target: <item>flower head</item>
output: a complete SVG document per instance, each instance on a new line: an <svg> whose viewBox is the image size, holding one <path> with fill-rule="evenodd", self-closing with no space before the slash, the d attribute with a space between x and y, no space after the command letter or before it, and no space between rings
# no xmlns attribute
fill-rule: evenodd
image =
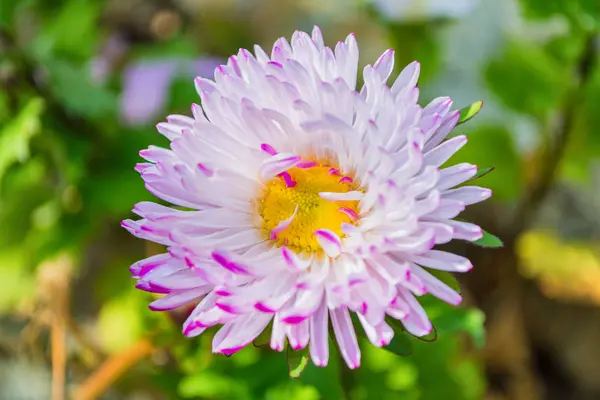
<svg viewBox="0 0 600 400"><path fill-rule="evenodd" d="M186 336L200 335L207 327L222 325L213 341L213 352L231 354L249 344L272 322L270 347L281 352L286 340L293 349L309 348L312 361L321 367L328 363L329 320L343 358L352 369L360 365L360 353L351 314L355 314L373 346L386 346L395 334L385 318L398 319L411 334L421 336L429 333L433 327L416 297L428 293L457 306L462 297L426 270L464 272L472 267L466 258L432 248L453 239L476 240L483 234L478 225L452 220L468 205L487 199L492 192L475 186L455 187L475 176L478 167L465 163L441 169L448 159L467 142L464 135L445 140L459 120L459 111L451 111L452 101L446 97L437 98L424 108L417 104L419 63L409 64L390 85L386 83L393 69L393 51L389 50L363 71L364 87L356 91L358 46L352 33L333 50L324 45L320 30L316 26L311 35L296 31L290 43L282 38L275 43L270 56L257 45L253 54L243 49L215 71L214 81L197 77L195 82L203 106L192 105L193 117L169 116L157 129L171 141L171 149L151 147L140 153L148 162L137 165L149 191L178 208L147 202L138 203L133 210L143 218L123 221L123 226L138 237L167 246L168 252L135 263L131 268L139 289L164 295L149 306L158 312L190 304L195 306L182 328Z"/></svg>

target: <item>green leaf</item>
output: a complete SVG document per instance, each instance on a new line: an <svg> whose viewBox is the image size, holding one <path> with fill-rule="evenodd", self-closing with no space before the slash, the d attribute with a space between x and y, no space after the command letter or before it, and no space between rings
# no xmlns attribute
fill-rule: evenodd
<svg viewBox="0 0 600 400"><path fill-rule="evenodd" d="M432 330L431 331L428 335L422 336L416 336L414 335L412 336L419 340L425 342L435 342L438 338L438 334L436 326L432 326Z"/></svg>
<svg viewBox="0 0 600 400"><path fill-rule="evenodd" d="M435 323L442 336L459 332L466 332L471 336L477 348L482 348L485 343L485 331L484 324L485 316L483 312L474 308L454 308L448 310L435 319Z"/></svg>
<svg viewBox="0 0 600 400"><path fill-rule="evenodd" d="M497 237L489 233L484 230L482 230L483 234L483 237L472 243L484 247L495 248L499 248L504 246L503 242Z"/></svg>
<svg viewBox="0 0 600 400"><path fill-rule="evenodd" d="M490 167L478 167L478 171L476 175L467 181L472 181L481 178L491 172L496 168L492 166L488 166Z"/></svg>
<svg viewBox="0 0 600 400"><path fill-rule="evenodd" d="M489 87L505 106L517 112L534 115L539 119L544 119L550 111L558 106L564 95L569 76L566 66L558 62L546 51L538 45L530 44L521 40L511 40L499 57L491 61L485 71L486 82Z"/></svg>
<svg viewBox="0 0 600 400"><path fill-rule="evenodd" d="M410 356L412 353L412 345L406 334L403 332L395 332L394 336L391 341L388 345L383 348L399 356Z"/></svg>
<svg viewBox="0 0 600 400"><path fill-rule="evenodd" d="M473 178L478 180L476 185L493 189L492 201L513 201L521 192L524 186L523 161L516 149L512 135L503 127L484 125L476 128L469 136L469 143L451 158L453 164L464 162L482 166L491 165L495 166L494 173L489 173L492 168L479 168L479 173Z"/></svg>
<svg viewBox="0 0 600 400"><path fill-rule="evenodd" d="M574 65L581 55L584 49L585 42L580 35L568 35L564 36L559 36L551 38L545 43L544 47L548 54L560 63L564 63L568 65Z"/></svg>
<svg viewBox="0 0 600 400"><path fill-rule="evenodd" d="M299 378L306 367L307 367L309 359L308 352L307 348L296 351L294 351L289 345L286 350L286 354L289 376L294 379Z"/></svg>
<svg viewBox="0 0 600 400"><path fill-rule="evenodd" d="M117 109L117 95L106 88L96 85L89 80L86 70L79 66L62 60L54 59L50 59L42 61L49 72L50 84L51 89L56 98L71 112L80 116L90 118L103 118L113 115Z"/></svg>
<svg viewBox="0 0 600 400"><path fill-rule="evenodd" d="M40 121L40 117L44 107L44 103L42 99L38 98L33 98L27 103L14 119L7 124L0 132L0 181L10 165L16 162L24 163L29 157L29 143L32 137L40 131L41 126Z"/></svg>
<svg viewBox="0 0 600 400"><path fill-rule="evenodd" d="M460 110L460 116L459 120L457 124L461 124L466 122L475 116L481 109L483 105L483 101L480 100L475 102L468 106Z"/></svg>
<svg viewBox="0 0 600 400"><path fill-rule="evenodd" d="M393 353L400 356L408 356L412 354L412 344L409 339L401 322L395 319L390 317L386 317L386 321L394 331L394 336L390 343L382 348Z"/></svg>
<svg viewBox="0 0 600 400"><path fill-rule="evenodd" d="M51 54L59 54L77 58L82 61L91 58L96 50L100 33L98 21L101 10L101 3L87 0L70 0L53 9L51 18L47 18L43 31L37 35L32 44L32 51L39 56L47 56Z"/></svg>
<svg viewBox="0 0 600 400"><path fill-rule="evenodd" d="M520 0L526 17L534 19L547 19L556 16L563 16L575 26L587 30L597 29L600 25L600 3L596 0Z"/></svg>

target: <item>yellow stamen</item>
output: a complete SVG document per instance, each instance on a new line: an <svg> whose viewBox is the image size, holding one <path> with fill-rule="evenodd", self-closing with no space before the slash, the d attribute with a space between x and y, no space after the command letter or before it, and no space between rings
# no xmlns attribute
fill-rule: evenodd
<svg viewBox="0 0 600 400"><path fill-rule="evenodd" d="M259 213L262 218L265 237L274 241L277 247L285 245L297 253L315 253L321 250L314 234L317 229L327 229L336 233L340 238L344 237L341 228L341 223L354 223L353 213L358 214L358 201L331 201L323 199L319 196L319 192L333 192L342 193L357 190L357 185L350 179L332 170L330 166L319 165L309 168L293 168L287 171L295 185L289 186L290 181L278 176L267 183L259 204ZM273 240L271 231L282 221L291 217L295 210L298 205L297 213L290 226L278 233ZM340 211L340 208L344 208L346 212Z"/></svg>

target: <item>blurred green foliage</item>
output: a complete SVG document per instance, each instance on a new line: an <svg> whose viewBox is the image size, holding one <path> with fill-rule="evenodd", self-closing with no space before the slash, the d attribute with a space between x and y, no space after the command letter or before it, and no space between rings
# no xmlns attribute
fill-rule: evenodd
<svg viewBox="0 0 600 400"><path fill-rule="evenodd" d="M135 391L163 393L164 398L249 399L396 399L481 399L486 387L482 364L473 351L485 343L484 316L477 309L452 307L426 296L422 300L437 329L437 340L427 344L399 331L389 350L377 349L361 340L363 364L358 371L348 371L338 358L332 344L330 365L323 369L306 364L305 354L288 354L293 371L303 372L298 379L290 379L285 355L268 351L261 347L250 347L231 357L213 356L210 350L211 331L191 340L182 337L178 323L166 316L153 314L146 308L150 296L133 289L126 266L145 255L140 243L117 232L119 219L127 218L134 203L152 198L132 167L139 161L138 151L150 145L165 146L167 142L156 133L151 122L133 127L123 123L121 104L123 66L147 59L159 60L174 55L187 57L222 56L260 40L273 41L274 37L262 37L260 32L247 32L219 12L203 14L203 30L213 34L200 38L193 24L194 12L180 19L181 29L170 37L155 37L145 29L132 33L126 56L112 64L105 83L92 79L92 61L102 55L104 43L119 30L136 29L124 22L104 23L110 5L100 0L3 1L0 16L1 47L0 58L0 214L0 315L16 315L35 294L37 266L59 253L70 252L77 261L79 279L92 281L77 297L91 303L84 316L104 354L115 354L144 337L152 337L156 346L169 352L168 361L133 369L116 385L114 398L129 398ZM552 17L566 19L570 28L541 42L524 37L511 37L482 68L481 78L505 111L534 118L539 127L535 140L546 142L553 117L567 101L586 36L600 25L600 3L595 0L521 0L525 16L544 21ZM527 185L524 172L530 155L518 148L512 124L501 118L465 127L470 142L451 162L468 162L496 168L477 183L494 189L494 202L510 204L517 200ZM440 38L448 21L408 22L377 16L372 21L396 49L398 66L419 58L422 65L425 85L444 69L444 50ZM596 70L577 115L575 134L562 169L566 176L586 180L590 161L600 154L600 136L593 130L599 125L600 77ZM187 112L190 102L198 102L190 80L175 79L169 87L165 112ZM497 238L488 237L483 245L498 246ZM298 26L310 26L310 21L297 20ZM279 33L289 36L293 27ZM100 242L100 251L91 245ZM131 10L129 17L140 16Z"/></svg>
<svg viewBox="0 0 600 400"><path fill-rule="evenodd" d="M505 106L519 112L527 113L543 119L547 116L549 111L557 108L566 88L564 84L569 79L564 66L555 61L541 48L532 44L527 44L521 39L509 42L498 58L491 61L486 71L486 80L490 88L495 93Z"/></svg>

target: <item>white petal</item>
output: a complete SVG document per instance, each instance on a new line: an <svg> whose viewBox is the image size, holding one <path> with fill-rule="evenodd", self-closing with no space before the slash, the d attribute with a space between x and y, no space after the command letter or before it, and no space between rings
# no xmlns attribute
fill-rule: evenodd
<svg viewBox="0 0 600 400"><path fill-rule="evenodd" d="M315 231L315 235L319 244L328 256L332 258L336 257L342 252L343 248L341 240L338 235L334 232L326 229L320 229Z"/></svg>
<svg viewBox="0 0 600 400"><path fill-rule="evenodd" d="M425 154L424 160L426 164L440 166L450 159L455 153L467 143L467 136L461 135L448 140Z"/></svg>
<svg viewBox="0 0 600 400"><path fill-rule="evenodd" d="M264 161L259 170L259 174L262 180L266 181L287 170L293 167L300 161L302 157L288 153L279 153Z"/></svg>
<svg viewBox="0 0 600 400"><path fill-rule="evenodd" d="M423 280L429 293L450 304L454 305L458 305L461 303L462 299L461 295L439 279L429 273L424 269L412 263L411 269L411 273L416 275Z"/></svg>
<svg viewBox="0 0 600 400"><path fill-rule="evenodd" d="M288 218L279 222L277 226L271 230L270 235L271 240L275 240L277 238L277 234L285 230L291 225L297 214L299 206L297 204L292 215Z"/></svg>
<svg viewBox="0 0 600 400"><path fill-rule="evenodd" d="M355 330L353 325L347 308L343 307L338 309L332 310L330 312L333 329L342 356L350 369L355 369L360 366L361 354L358 345Z"/></svg>
<svg viewBox="0 0 600 400"><path fill-rule="evenodd" d="M280 316L276 315L273 320L272 334L271 335L270 346L273 350L278 351L282 351L285 346L285 337L286 339L285 330L285 325L281 321Z"/></svg>
<svg viewBox="0 0 600 400"><path fill-rule="evenodd" d="M165 311L177 308L193 301L202 296L210 291L210 286L204 286L188 290L174 291L159 299L152 302L149 306L150 309L154 311Z"/></svg>
<svg viewBox="0 0 600 400"><path fill-rule="evenodd" d="M348 192L320 192L319 195L323 199L331 201L358 201L362 199L365 194L359 191L350 191Z"/></svg>
<svg viewBox="0 0 600 400"><path fill-rule="evenodd" d="M462 202L466 205L474 204L485 200L491 197L492 193L490 189L473 186L464 186L457 188L448 190L443 192L442 196L446 199L458 200Z"/></svg>
<svg viewBox="0 0 600 400"><path fill-rule="evenodd" d="M310 349L309 349L312 361L317 366L325 366L328 364L329 354L329 337L328 333L329 329L328 324L328 310L324 301L310 319Z"/></svg>
<svg viewBox="0 0 600 400"><path fill-rule="evenodd" d="M391 89L392 93L396 94L406 88L411 88L415 86L417 82L419 76L420 70L420 62L414 61L407 66L403 69L394 83Z"/></svg>
<svg viewBox="0 0 600 400"><path fill-rule="evenodd" d="M388 77L389 77L393 69L394 63L394 50L388 49L381 55L374 65L374 70L378 73L380 77L383 82L387 81Z"/></svg>
<svg viewBox="0 0 600 400"><path fill-rule="evenodd" d="M215 336L213 340L213 353L220 353L228 355L236 352L250 343L261 333L271 320L272 316L268 314L258 313L249 313L240 319L223 326L220 330L225 330L226 334L225 337Z"/></svg>
<svg viewBox="0 0 600 400"><path fill-rule="evenodd" d="M299 257L296 253L284 246L280 247L283 259L290 268L295 271L300 271L306 269L310 265L312 261L312 257L307 259L303 259Z"/></svg>
<svg viewBox="0 0 600 400"><path fill-rule="evenodd" d="M436 188L441 191L451 188L464 182L476 175L477 171L477 166L470 164L466 163L462 163L442 170L440 172L439 179L436 185Z"/></svg>
<svg viewBox="0 0 600 400"><path fill-rule="evenodd" d="M422 255L413 255L409 258L415 263L438 270L456 272L465 272L473 268L470 261L464 257L443 251L435 250L431 250Z"/></svg>

